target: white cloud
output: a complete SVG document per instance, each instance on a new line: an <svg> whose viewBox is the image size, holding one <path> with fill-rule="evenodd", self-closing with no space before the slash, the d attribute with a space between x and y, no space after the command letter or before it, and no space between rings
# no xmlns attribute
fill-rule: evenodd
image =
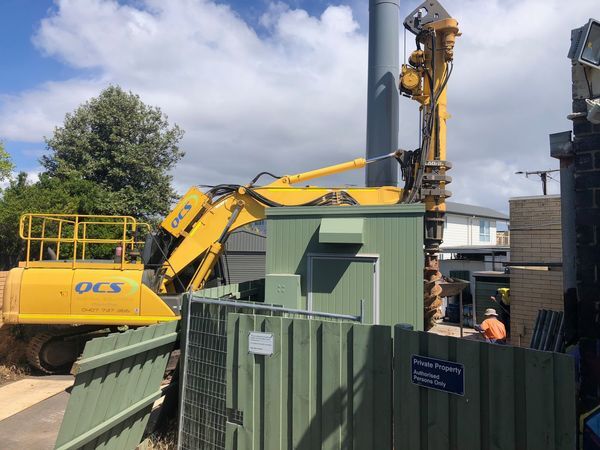
<svg viewBox="0 0 600 450"><path fill-rule="evenodd" d="M229 6L204 0L142 1L143 8L107 0L57 0L56 10L43 20L33 40L42 53L96 75L45 84L16 96L0 97L0 136L13 140L38 141L62 121L64 114L111 82L140 94L145 102L158 106L187 131L183 146L188 155L173 174L181 191L188 185L247 181L262 169L282 174L301 171L360 156L364 152L366 105L367 38L355 17L365 18L366 2L353 0L349 6L328 6L319 18L275 2L260 20L265 32L259 35ZM570 109L570 64L566 58L571 28L583 24L597 9L597 0L580 0L566 4L561 0L464 0L445 5L459 20L463 36L457 41L455 69L449 88L449 159L454 162L452 189L455 201L471 202L506 210L508 196L538 194L541 189L531 181L515 175L515 171L558 167L548 156L548 133L570 128L565 118ZM417 144L416 105L402 98L400 145L408 149ZM336 179L341 182L361 183L363 173ZM414 39L408 37L409 52Z"/></svg>
<svg viewBox="0 0 600 450"><path fill-rule="evenodd" d="M39 177L42 171L42 167L37 166L33 169L25 171L27 178L28 183L35 183L39 181ZM10 184L10 180L16 180L19 172L13 171L9 179L7 179L0 181L0 189L6 189Z"/></svg>
<svg viewBox="0 0 600 450"><path fill-rule="evenodd" d="M28 142L40 142L44 136L49 136L55 126L60 124L66 112L71 111L83 101L98 94L100 88L105 84L100 80L71 80L67 82L48 82L38 87L23 92L18 95L0 95L0 136L5 139Z"/></svg>

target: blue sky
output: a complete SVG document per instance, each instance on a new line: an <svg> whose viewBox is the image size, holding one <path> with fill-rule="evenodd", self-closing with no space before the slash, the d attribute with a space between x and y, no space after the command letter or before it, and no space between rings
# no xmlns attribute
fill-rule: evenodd
<svg viewBox="0 0 600 450"><path fill-rule="evenodd" d="M56 78L61 79L73 76L73 71L54 59L42 57L32 44L31 37L42 18L46 16L48 10L52 5L52 1L38 0L21 1L17 0L4 0L0 4L0 17L2 17L2 25L0 29L0 39L3 44L0 51L3 63L0 72L0 81L3 94L15 94L22 90L43 82L49 78Z"/></svg>
<svg viewBox="0 0 600 450"><path fill-rule="evenodd" d="M41 20L56 11L56 3L52 0L1 0L0 5L0 16L2 20L0 28L0 42L4 42L0 49L0 60L5 61L0 70L0 95L16 95L25 90L31 89L50 80L61 81L86 75L89 71L74 68L59 59L45 55L32 41L32 37L39 27ZM7 139L2 139L18 169L27 171L34 170L38 165L36 161L46 147L42 144L40 135L38 142L29 142ZM218 2L229 5L241 16L260 34L265 34L265 28L260 26L259 19L268 7L269 2L265 0L250 1L246 0L239 0L230 2ZM318 15L332 2L317 0L290 0L285 2L293 8L301 8L313 15ZM124 4L140 5L141 3L135 0L120 2ZM366 16L359 17L362 21Z"/></svg>
<svg viewBox="0 0 600 450"><path fill-rule="evenodd" d="M52 0L3 0L0 4L0 16L2 20L0 30L0 60L4 61L0 69L0 95L15 95L24 90L32 88L49 80L65 80L77 75L78 71L53 58L45 57L34 45L31 39L41 20L45 17L53 6ZM7 139L3 139L6 148L10 153L19 170L31 171L37 167L37 160L45 146L40 142L24 142Z"/></svg>
<svg viewBox="0 0 600 450"><path fill-rule="evenodd" d="M145 102L159 107L187 132L181 144L187 155L173 174L177 190L184 191L190 184L245 183L260 171L294 173L362 156L365 138L368 0L342 0L331 2L312 0L215 2L207 0L2 0L0 91L0 137L19 169L35 174L40 168L37 162L44 149L43 136L49 136L69 112L113 83L139 94ZM506 211L508 197L539 194L539 182L514 175L515 171L557 168L557 162L549 157L548 134L569 129L571 124L565 118L570 109L570 65L566 57L571 30L599 13L596 0L442 0L446 9L458 19L463 35L457 40L455 66L449 89L448 155L453 164L453 201L483 205ZM400 104L400 147L413 149L417 144L417 108L415 102L402 97ZM340 184L362 184L361 173L334 181ZM401 1L401 19L416 6L418 1ZM551 182L550 192L558 192L558 183ZM414 44L411 36L407 42L409 52Z"/></svg>
<svg viewBox="0 0 600 450"><path fill-rule="evenodd" d="M0 48L0 59L6 62L0 70L0 96L17 95L21 92L34 88L48 81L63 81L89 75L94 71L74 67L58 58L46 55L31 39L39 28L41 20L57 12L57 4L52 0L1 0L0 5L0 15L2 22L0 29L0 40L4 43ZM38 168L37 160L45 148L42 142L42 136L37 137L35 142L6 139L0 136L19 170L31 171ZM268 30L259 23L260 18L272 2L265 0L237 0L229 2L218 1L219 3L228 5L262 36L268 35ZM318 0L289 0L279 2L287 4L290 8L306 10L310 15L318 16L333 2ZM362 29L366 29L367 11L359 11L354 14ZM128 0L119 3L143 7L144 3L137 0ZM413 0L404 4L402 9L407 9L417 3ZM361 2L351 0L343 3L353 5Z"/></svg>

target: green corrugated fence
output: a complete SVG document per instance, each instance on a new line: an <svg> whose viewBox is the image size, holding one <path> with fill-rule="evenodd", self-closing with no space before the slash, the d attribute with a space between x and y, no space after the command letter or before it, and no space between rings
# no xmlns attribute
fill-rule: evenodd
<svg viewBox="0 0 600 450"><path fill-rule="evenodd" d="M227 376L227 407L230 414L239 417L239 423L227 422L226 449L286 449L390 449L392 438L391 403L392 395L392 351L391 328L387 326L368 326L346 322L231 314L228 321ZM248 353L249 335L252 331L273 333L274 353L270 356Z"/></svg>
<svg viewBox="0 0 600 450"><path fill-rule="evenodd" d="M264 279L259 279L257 280L247 281L240 283L235 283L226 285L203 289L197 292L197 294L207 298L219 298L226 297L258 301L262 301L264 298L264 291L265 283Z"/></svg>
<svg viewBox="0 0 600 450"><path fill-rule="evenodd" d="M396 327L394 331L394 426L396 450L569 450L575 449L575 379L573 359L567 355L446 337L422 332L409 331ZM421 387L412 383L411 360L413 354L464 364L464 397Z"/></svg>
<svg viewBox="0 0 600 450"><path fill-rule="evenodd" d="M573 360L570 356L406 330L396 325L392 340L392 327L339 321L245 314L228 307L193 303L189 313L190 339L186 346L184 375L183 408L180 448L245 450L280 449L503 450L565 450L575 448L575 380ZM462 364L464 376L463 396L413 385L411 361L414 355ZM258 354L249 334L257 332L269 342L266 354Z"/></svg>
<svg viewBox="0 0 600 450"><path fill-rule="evenodd" d="M80 359L74 364L72 372L76 377L57 439L56 448L61 450L82 448L91 449L133 449L139 444L148 421L153 404L162 394L160 386L171 351L177 338L177 322L174 321L114 334L94 339L88 342Z"/></svg>

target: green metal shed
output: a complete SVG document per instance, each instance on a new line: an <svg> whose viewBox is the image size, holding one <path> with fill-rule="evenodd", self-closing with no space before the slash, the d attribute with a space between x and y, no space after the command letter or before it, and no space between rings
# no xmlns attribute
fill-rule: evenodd
<svg viewBox="0 0 600 450"><path fill-rule="evenodd" d="M266 301L295 308L355 315L360 314L360 301L364 299L366 323L384 324L409 323L421 331L423 324L423 204L408 205L327 207L291 207L267 209L267 256Z"/></svg>

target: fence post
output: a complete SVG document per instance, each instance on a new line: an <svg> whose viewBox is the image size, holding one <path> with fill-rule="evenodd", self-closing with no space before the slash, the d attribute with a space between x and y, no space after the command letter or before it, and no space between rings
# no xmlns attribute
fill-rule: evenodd
<svg viewBox="0 0 600 450"><path fill-rule="evenodd" d="M190 313L191 309L190 304L192 296L191 290L183 294L181 307L180 334L180 352L179 369L178 398L179 398L177 415L178 419L178 448L181 448L182 437L182 429L184 406L185 397L184 397L186 381L187 361L187 356L186 352L187 348L187 337L189 329Z"/></svg>

